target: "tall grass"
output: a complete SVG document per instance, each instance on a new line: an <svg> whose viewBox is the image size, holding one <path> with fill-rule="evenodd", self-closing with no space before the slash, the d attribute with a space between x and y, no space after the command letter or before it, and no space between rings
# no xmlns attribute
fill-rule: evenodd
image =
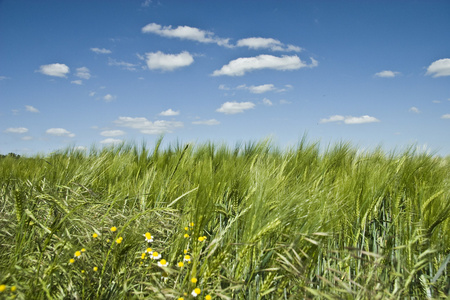
<svg viewBox="0 0 450 300"><path fill-rule="evenodd" d="M161 138L152 149L134 144L124 144L102 149L93 148L87 153L70 148L50 155L16 159L9 156L0 160L0 286L0 298L39 299L166 299L191 298L195 288L201 288L201 300L207 295L220 299L291 299L312 298L335 299L367 299L444 298L449 296L450 226L450 160L409 149L400 153L386 153L379 149L360 153L348 143L338 143L321 152L318 144L301 140L296 147L280 150L269 141L249 142L231 147L224 144L206 143L198 145L177 143L161 149ZM144 253L149 246L168 262L167 268L159 266ZM153 242L147 243L142 235L148 231L153 237ZM80 258L74 258L74 252L82 250ZM186 254L190 255L191 261L183 261Z"/></svg>

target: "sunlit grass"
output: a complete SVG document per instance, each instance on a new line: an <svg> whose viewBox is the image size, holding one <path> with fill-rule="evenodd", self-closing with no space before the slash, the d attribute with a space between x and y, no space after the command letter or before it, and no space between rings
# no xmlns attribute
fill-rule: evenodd
<svg viewBox="0 0 450 300"><path fill-rule="evenodd" d="M450 237L450 160L410 149L400 153L385 153L380 149L362 152L345 143L336 144L321 152L317 143L309 143L303 138L295 148L280 150L267 141L251 142L233 147L212 143L169 146L162 150L158 141L152 150L128 143L105 149L92 149L87 153L71 149L49 155L16 159L9 156L0 160L0 299L58 299L62 298L87 299L296 299L300 298L355 299L445 298L449 295Z"/></svg>

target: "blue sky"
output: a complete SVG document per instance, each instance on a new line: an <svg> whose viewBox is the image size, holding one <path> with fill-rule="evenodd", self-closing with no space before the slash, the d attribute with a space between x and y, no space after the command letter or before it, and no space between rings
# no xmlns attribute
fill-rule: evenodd
<svg viewBox="0 0 450 300"><path fill-rule="evenodd" d="M269 137L280 147L296 144L306 132L309 141L320 141L322 146L348 140L357 147L365 149L381 146L387 151L400 150L412 145L444 155L450 155L450 1L144 1L42 1L2 0L0 4L0 154L12 152L29 155L49 152L71 146L89 149L93 145L101 147L122 141L147 142L151 146L162 133L166 142L224 142L232 146L239 142L260 140Z"/></svg>

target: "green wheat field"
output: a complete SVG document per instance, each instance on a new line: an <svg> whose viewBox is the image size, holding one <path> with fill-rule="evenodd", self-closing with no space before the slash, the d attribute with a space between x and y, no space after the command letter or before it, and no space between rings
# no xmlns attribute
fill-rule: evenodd
<svg viewBox="0 0 450 300"><path fill-rule="evenodd" d="M0 158L0 299L448 299L450 286L450 158L421 152L412 147L401 151L386 152L379 148L361 152L349 143L341 142L322 149L319 143L301 139L296 146L281 150L269 140L246 142L232 146L210 142L199 144L174 143L162 148L162 137L151 147L130 143L82 151L71 148L46 155L17 158L11 155Z"/></svg>

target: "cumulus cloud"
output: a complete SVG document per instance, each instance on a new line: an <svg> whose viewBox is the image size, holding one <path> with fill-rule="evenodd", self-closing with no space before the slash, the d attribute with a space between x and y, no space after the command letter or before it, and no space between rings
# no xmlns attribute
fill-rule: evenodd
<svg viewBox="0 0 450 300"><path fill-rule="evenodd" d="M247 38L239 40L236 45L239 47L246 47L257 50L262 49L269 49L272 51L283 51L287 52L291 51L296 52L301 52L302 50L300 47L292 45L286 45L282 43L278 40L272 38L253 37Z"/></svg>
<svg viewBox="0 0 450 300"><path fill-rule="evenodd" d="M162 26L158 24L154 23L150 23L142 28L142 33L151 33L170 38L176 38L190 40L199 42L204 43L215 43L222 46L230 47L229 43L229 39L225 39L216 37L214 33L209 31L202 30L194 27L186 26L179 26L173 29L171 25L167 26Z"/></svg>
<svg viewBox="0 0 450 300"><path fill-rule="evenodd" d="M100 135L108 137L118 136L125 135L125 132L121 130L105 130L107 131L102 131L100 134Z"/></svg>
<svg viewBox="0 0 450 300"><path fill-rule="evenodd" d="M184 51L178 54L166 54L160 51L146 54L146 62L149 69L153 70L172 71L178 68L185 67L191 65L194 61L192 55L188 52Z"/></svg>
<svg viewBox="0 0 450 300"><path fill-rule="evenodd" d="M147 119L143 117L120 117L113 122L118 126L130 128L138 130L142 133L147 134L160 134L173 132L177 128L183 127L183 123L176 121L171 121L159 120L152 122Z"/></svg>
<svg viewBox="0 0 450 300"><path fill-rule="evenodd" d="M118 144L122 143L122 140L120 139L109 138L105 139L99 142L102 144Z"/></svg>
<svg viewBox="0 0 450 300"><path fill-rule="evenodd" d="M36 72L39 72L45 75L57 77L66 77L66 76L70 71L69 67L65 64L55 63L56 64L41 65L39 70Z"/></svg>
<svg viewBox="0 0 450 300"><path fill-rule="evenodd" d="M342 121L346 124L358 124L369 123L378 122L380 121L376 118L371 116L365 115L364 115L360 117L346 116L338 115L334 115L328 118L322 119L318 122L321 123L338 122Z"/></svg>
<svg viewBox="0 0 450 300"><path fill-rule="evenodd" d="M109 66L117 66L121 68L126 70L133 71L137 70L137 64L135 64L123 61L119 61L114 59L109 58L108 63Z"/></svg>
<svg viewBox="0 0 450 300"><path fill-rule="evenodd" d="M112 51L104 48L91 48L89 49L95 53L100 54L108 54L112 53Z"/></svg>
<svg viewBox="0 0 450 300"><path fill-rule="evenodd" d="M165 116L175 116L180 114L180 112L178 111L173 111L172 109L168 109L168 110L162 112L158 115Z"/></svg>
<svg viewBox="0 0 450 300"><path fill-rule="evenodd" d="M433 77L450 76L450 58L446 58L444 59L440 59L436 61L433 62L427 69L426 75L430 75Z"/></svg>
<svg viewBox="0 0 450 300"><path fill-rule="evenodd" d="M389 70L386 70L379 72L373 75L377 77L388 78L392 78L398 76L396 75L400 75L400 72L396 72Z"/></svg>
<svg viewBox="0 0 450 300"><path fill-rule="evenodd" d="M416 106L415 108L414 106L410 108L409 111L409 112L416 113L420 113L420 111Z"/></svg>
<svg viewBox="0 0 450 300"><path fill-rule="evenodd" d="M210 120L205 120L193 121L192 124L199 125L205 125L209 126L218 125L221 123L218 120L214 119L208 119Z"/></svg>
<svg viewBox="0 0 450 300"><path fill-rule="evenodd" d="M219 112L229 114L243 113L245 110L252 109L254 108L255 104L251 102L224 102L220 108L215 111Z"/></svg>
<svg viewBox="0 0 450 300"><path fill-rule="evenodd" d="M28 132L28 129L24 127L18 127L14 128L8 128L5 130L3 131L6 133L13 133L22 134Z"/></svg>
<svg viewBox="0 0 450 300"><path fill-rule="evenodd" d="M450 114L445 114L441 116L441 119L450 119Z"/></svg>
<svg viewBox="0 0 450 300"><path fill-rule="evenodd" d="M39 110L38 109L34 107L29 105L25 105L26 111L34 113L39 113Z"/></svg>
<svg viewBox="0 0 450 300"><path fill-rule="evenodd" d="M295 70L306 67L314 67L318 65L318 62L311 57L311 64L309 65L302 61L301 61L299 57L295 55L293 56L285 56L279 57L268 55L263 54L255 57L249 57L239 58L231 61L226 65L222 66L221 70L215 70L212 75L213 76L227 75L230 76L243 76L245 73L257 70L266 69L283 70Z"/></svg>
<svg viewBox="0 0 450 300"><path fill-rule="evenodd" d="M51 128L46 130L46 133L50 135L61 136L73 137L76 135L63 128Z"/></svg>
<svg viewBox="0 0 450 300"><path fill-rule="evenodd" d="M80 78L85 79L90 79L91 76L90 71L87 67L81 67L76 69L76 73L75 75Z"/></svg>

